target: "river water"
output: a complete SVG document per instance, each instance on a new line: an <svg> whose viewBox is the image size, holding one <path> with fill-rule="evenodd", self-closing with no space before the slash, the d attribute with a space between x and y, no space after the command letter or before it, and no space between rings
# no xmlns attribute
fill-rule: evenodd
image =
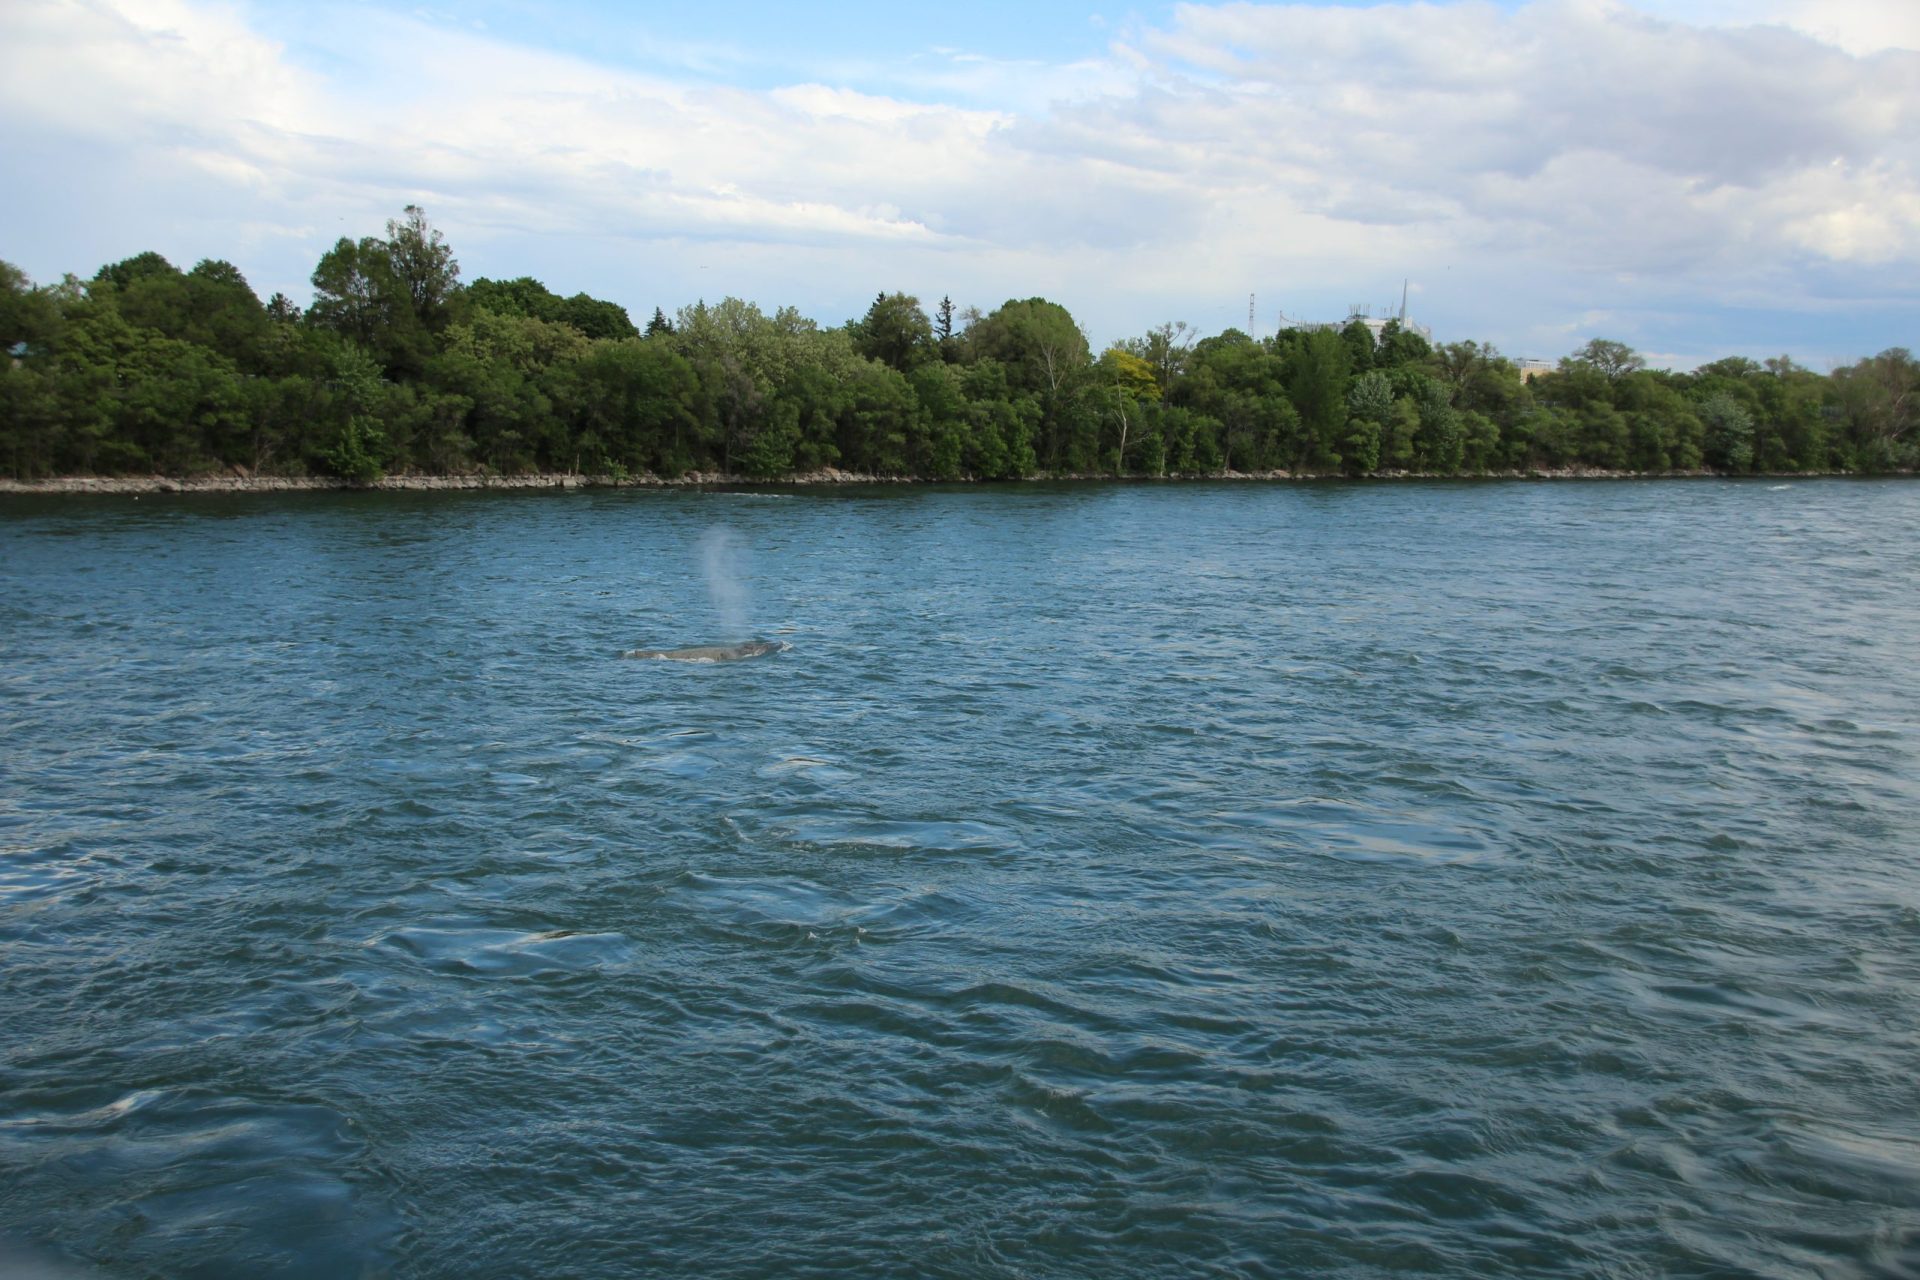
<svg viewBox="0 0 1920 1280"><path fill-rule="evenodd" d="M0 544L0 1240L111 1277L1126 1276L1891 1276L1920 1270L1920 484L1692 481L349 495L3 499ZM724 665L619 659L621 650L740 639L783 640L784 652Z"/></svg>

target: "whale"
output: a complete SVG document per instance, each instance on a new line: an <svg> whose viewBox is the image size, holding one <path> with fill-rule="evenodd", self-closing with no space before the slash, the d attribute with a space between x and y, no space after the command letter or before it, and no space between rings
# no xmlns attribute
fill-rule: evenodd
<svg viewBox="0 0 1920 1280"><path fill-rule="evenodd" d="M731 645L707 645L668 649L639 648L623 652L622 657L630 659L654 659L687 662L728 662L754 658L781 651L787 646L780 642L760 640L753 640Z"/></svg>

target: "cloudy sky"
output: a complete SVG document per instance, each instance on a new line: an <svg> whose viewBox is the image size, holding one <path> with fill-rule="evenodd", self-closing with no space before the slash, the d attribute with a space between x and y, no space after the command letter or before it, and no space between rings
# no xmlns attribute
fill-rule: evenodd
<svg viewBox="0 0 1920 1280"><path fill-rule="evenodd" d="M998 0L941 5L489 0L461 3L6 0L0 4L0 255L43 283L151 248L186 266L206 256L234 261L259 291L309 300L312 265L338 236L375 234L408 203L421 203L452 245L467 277L533 275L559 290L613 298L636 315L731 294L839 324L884 290L982 307L1038 293L1067 305L1098 345L1172 319L1208 332L1246 325L1250 293L1262 335L1286 318L1338 319L1356 302L1382 313L1408 283L1412 312L1442 339L1481 338L1512 355L1557 357L1593 336L1617 338L1676 368L1726 354L1789 354L1818 369L1892 346L1920 346L1920 0L1440 0L1434 3L1148 4Z"/></svg>

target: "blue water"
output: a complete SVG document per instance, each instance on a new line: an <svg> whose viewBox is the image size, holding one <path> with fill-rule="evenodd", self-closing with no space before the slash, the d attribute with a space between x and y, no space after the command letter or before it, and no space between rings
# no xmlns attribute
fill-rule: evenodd
<svg viewBox="0 0 1920 1280"><path fill-rule="evenodd" d="M1920 1274L1920 485L1696 482L1027 487L824 491L4 499L0 518L0 1237L110 1277L1125 1276L1891 1276ZM782 639L787 651L736 664L621 661L620 651L745 638Z"/></svg>

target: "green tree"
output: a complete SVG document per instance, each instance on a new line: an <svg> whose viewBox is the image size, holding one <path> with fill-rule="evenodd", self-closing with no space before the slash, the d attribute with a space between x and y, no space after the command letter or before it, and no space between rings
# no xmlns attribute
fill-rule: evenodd
<svg viewBox="0 0 1920 1280"><path fill-rule="evenodd" d="M137 282L148 278L177 276L179 272L163 255L152 251L146 251L119 262L101 267L94 277L94 283L110 283L118 291L123 292Z"/></svg>
<svg viewBox="0 0 1920 1280"><path fill-rule="evenodd" d="M1758 417L1768 423L1764 450L1756 458L1756 467L1770 471L1824 470L1834 466L1832 421L1825 404L1830 381L1799 366L1785 356L1766 360L1764 376L1758 379Z"/></svg>
<svg viewBox="0 0 1920 1280"><path fill-rule="evenodd" d="M1362 373L1374 368L1376 361L1376 344L1373 332L1364 320L1358 315L1350 318L1340 331L1340 337L1348 349L1348 368L1354 373Z"/></svg>
<svg viewBox="0 0 1920 1280"><path fill-rule="evenodd" d="M1196 412L1183 405L1170 405L1162 411L1160 424L1167 468L1182 475L1208 474L1220 470L1224 464L1218 443L1223 433L1221 423L1205 414Z"/></svg>
<svg viewBox="0 0 1920 1280"><path fill-rule="evenodd" d="M343 237L320 259L312 278L316 297L307 312L308 322L354 341L376 355L390 369L417 369L427 353L427 337L420 325L404 282L395 275L385 242L371 236L355 241Z"/></svg>
<svg viewBox="0 0 1920 1280"><path fill-rule="evenodd" d="M1086 397L1092 385L1086 375L1091 358L1087 340L1066 308L1037 296L1026 300L1011 300L967 328L967 345L974 360L991 359L1003 366L1011 392L1031 398L1040 409L1039 451L1041 466L1050 471L1083 471L1097 466L1099 411Z"/></svg>
<svg viewBox="0 0 1920 1280"><path fill-rule="evenodd" d="M952 345L955 335L954 328L955 308L950 296L943 296L937 309L933 323L933 334L944 356Z"/></svg>
<svg viewBox="0 0 1920 1280"><path fill-rule="evenodd" d="M343 429L339 439L324 455L328 469L333 475L357 485L371 485L383 476L384 436L377 426L363 416L353 415Z"/></svg>
<svg viewBox="0 0 1920 1280"><path fill-rule="evenodd" d="M1573 444L1574 460L1590 466L1611 469L1621 469L1627 467L1632 439L1631 427L1625 415L1604 400L1597 400L1584 404L1576 413Z"/></svg>
<svg viewBox="0 0 1920 1280"><path fill-rule="evenodd" d="M1724 391L1716 391L1699 404L1698 413L1704 428L1703 454L1707 464L1721 471L1737 474L1750 469L1753 459L1753 416L1736 398Z"/></svg>
<svg viewBox="0 0 1920 1280"><path fill-rule="evenodd" d="M918 404L908 381L898 370L873 360L851 371L837 439L841 457L861 470L886 475L906 475L918 428Z"/></svg>
<svg viewBox="0 0 1920 1280"><path fill-rule="evenodd" d="M474 280L467 288L468 299L473 308L504 314L554 321L561 319L562 300L538 280L524 276L503 281L483 277Z"/></svg>
<svg viewBox="0 0 1920 1280"><path fill-rule="evenodd" d="M25 273L11 263L0 261L0 354L18 359L50 351L56 343L61 327L61 316L53 298L48 292L35 288Z"/></svg>
<svg viewBox="0 0 1920 1280"><path fill-rule="evenodd" d="M960 478L963 473L965 446L971 418L971 407L966 397L963 373L955 366L942 361L924 364L908 376L920 412L921 430L912 467L915 473L933 479L948 480Z"/></svg>
<svg viewBox="0 0 1920 1280"><path fill-rule="evenodd" d="M1832 381L1855 467L1870 471L1909 469L1920 463L1920 442L1916 442L1916 421L1920 419L1920 365L1906 348L1892 348L1833 373Z"/></svg>
<svg viewBox="0 0 1920 1280"><path fill-rule="evenodd" d="M62 319L51 295L34 287L25 273L10 263L0 262L0 442L4 443L6 472L19 481L49 475L55 467L60 434L61 408L54 381Z"/></svg>
<svg viewBox="0 0 1920 1280"><path fill-rule="evenodd" d="M1470 473L1482 473L1498 465L1501 439L1498 426L1490 417L1476 411L1470 410L1459 413L1459 429L1461 449L1458 469Z"/></svg>
<svg viewBox="0 0 1920 1280"><path fill-rule="evenodd" d="M1614 401L1627 420L1628 439L1625 466L1638 471L1661 471L1671 469L1691 469L1700 465L1700 424L1692 402L1667 379L1646 375L1629 378L1621 383Z"/></svg>
<svg viewBox="0 0 1920 1280"><path fill-rule="evenodd" d="M1596 338L1591 340L1578 351L1561 361L1563 372L1569 365L1591 369L1611 383L1644 367L1644 359L1624 344L1611 340Z"/></svg>
<svg viewBox="0 0 1920 1280"><path fill-rule="evenodd" d="M618 341L639 336L639 332L625 308L613 302L594 298L582 292L563 300L557 318L590 339L608 341Z"/></svg>
<svg viewBox="0 0 1920 1280"><path fill-rule="evenodd" d="M1376 470L1380 466L1382 442L1393 416L1395 399L1392 381L1384 371L1370 370L1353 380L1348 393L1348 424L1339 446L1345 468L1350 475L1360 475Z"/></svg>
<svg viewBox="0 0 1920 1280"><path fill-rule="evenodd" d="M1036 446L1042 415L1041 405L1032 395L1013 389L1006 366L993 359L980 359L965 367L962 387L970 406L970 430L965 437L962 456L965 472L982 479L1012 479L1031 475L1039 466Z"/></svg>
<svg viewBox="0 0 1920 1280"><path fill-rule="evenodd" d="M1127 341L1124 345L1127 351L1143 360L1152 368L1163 399L1185 371L1188 358L1194 346L1195 337L1189 325L1183 321L1170 321L1150 329L1144 337Z"/></svg>
<svg viewBox="0 0 1920 1280"><path fill-rule="evenodd" d="M1381 368L1390 368L1425 364L1433 357L1433 349L1425 337L1413 330L1404 328L1398 319L1391 319L1384 325L1379 338L1375 363Z"/></svg>
<svg viewBox="0 0 1920 1280"><path fill-rule="evenodd" d="M1204 422L1219 432L1211 447L1223 469L1257 471L1295 465L1302 431L1300 417L1287 397L1288 366L1272 349L1234 328L1196 343L1186 358L1186 372L1173 393L1177 402L1198 412L1194 422Z"/></svg>
<svg viewBox="0 0 1920 1280"><path fill-rule="evenodd" d="M701 302L681 310L670 342L694 367L702 392L694 450L700 466L716 464L724 471L733 471L736 451L743 456L766 457L766 450L754 450L755 437L764 429L783 426L768 416L776 391L789 377L808 337L819 332L816 325L789 307L768 316L754 304L730 297L711 305ZM851 346L842 347L851 357Z"/></svg>
<svg viewBox="0 0 1920 1280"><path fill-rule="evenodd" d="M994 359L1005 366L1010 384L1017 389L1057 397L1069 383L1074 372L1090 363L1089 343L1068 311L1056 303L1037 297L1024 300L1011 300L967 329L974 359Z"/></svg>
<svg viewBox="0 0 1920 1280"><path fill-rule="evenodd" d="M1287 371L1287 390L1303 428L1294 448L1291 471L1336 470L1342 466L1339 444L1348 420L1347 401L1351 348L1338 331L1318 330L1306 334L1296 351Z"/></svg>
<svg viewBox="0 0 1920 1280"><path fill-rule="evenodd" d="M1397 394L1391 411L1380 431L1379 464L1382 468L1398 470L1413 469L1417 464L1415 441L1420 431L1421 421L1420 410L1411 394Z"/></svg>
<svg viewBox="0 0 1920 1280"><path fill-rule="evenodd" d="M1111 450L1102 445L1103 454L1110 459L1109 469L1116 474L1126 474L1130 443L1137 450L1146 406L1159 404L1161 396L1155 370L1144 360L1118 343L1103 353L1096 365L1095 394L1110 425Z"/></svg>
<svg viewBox="0 0 1920 1280"><path fill-rule="evenodd" d="M1442 385L1424 374L1415 372L1410 375L1410 397L1418 413L1418 422L1413 441L1415 466L1422 471L1444 475L1455 474L1460 468L1463 456L1464 440L1459 415L1453 408Z"/></svg>
<svg viewBox="0 0 1920 1280"><path fill-rule="evenodd" d="M439 333L455 318L453 302L459 290L459 267L441 233L431 226L420 206L407 205L402 218L388 221L386 246L392 275L405 293L418 323L430 333Z"/></svg>
<svg viewBox="0 0 1920 1280"><path fill-rule="evenodd" d="M185 275L187 291L185 324L178 336L226 357L245 373L267 373L272 363L273 320L236 266L221 260L203 260Z"/></svg>
<svg viewBox="0 0 1920 1280"><path fill-rule="evenodd" d="M861 355L880 362L900 372L908 372L936 354L933 328L917 299L900 293L882 294L876 298L863 319L848 327L854 347Z"/></svg>

